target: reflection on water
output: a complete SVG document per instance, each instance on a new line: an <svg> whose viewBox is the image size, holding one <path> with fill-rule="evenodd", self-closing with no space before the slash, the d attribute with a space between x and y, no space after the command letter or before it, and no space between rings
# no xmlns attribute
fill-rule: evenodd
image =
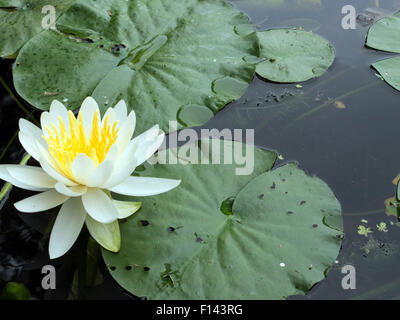
<svg viewBox="0 0 400 320"><path fill-rule="evenodd" d="M395 187L391 182L400 172L400 150L396 145L396 130L400 116L400 94L378 78L370 67L370 63L392 56L390 54L364 48L364 41L368 27L376 19L400 8L400 0L368 0L351 1L355 7L359 16L356 30L342 30L341 25L341 8L350 1L310 0L231 0L233 4L250 16L257 30L264 30L275 27L299 27L316 32L330 41L336 49L336 60L330 70L320 78L304 82L302 86L273 84L256 77L243 97L225 108L204 127L211 128L255 128L256 145L276 149L285 159L281 161L297 160L302 168L326 181L335 192L343 207L345 232L343 247L336 263L329 273L327 279L316 285L305 299L346 298L400 298L400 276L396 267L400 262L400 229L394 216L387 217L384 212L384 200L395 195ZM344 291L341 286L341 267L347 264L355 265L357 274L357 289ZM0 111L6 106L13 109L15 119L23 115L9 96L2 92L2 98ZM2 163L15 162L22 157L18 144L13 145L6 158L2 159ZM5 129L6 123L0 113L0 124L4 132L12 132L9 136L1 136L1 146L5 145L14 132ZM366 236L356 233L360 225L373 229L373 233ZM96 294L105 297L110 291L110 286L102 291L98 289ZM19 270L19 256L15 253L16 259L8 261L17 265L13 270ZM387 227L387 232L379 231L376 226L383 222ZM7 115L7 119L14 127L16 122ZM4 243L0 235L0 245L4 251ZM28 230L28 234L35 239L35 234ZM0 263L0 275L5 272ZM70 272L66 264L63 273ZM2 72L2 76L11 76L6 72ZM6 215L16 214L13 210ZM8 222L8 228L15 222ZM13 239L17 243L22 239Z"/></svg>

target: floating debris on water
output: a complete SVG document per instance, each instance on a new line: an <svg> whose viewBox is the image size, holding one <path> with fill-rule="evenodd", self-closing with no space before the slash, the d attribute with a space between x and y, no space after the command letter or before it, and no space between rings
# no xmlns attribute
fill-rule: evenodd
<svg viewBox="0 0 400 320"><path fill-rule="evenodd" d="M378 231L383 232L388 232L387 225L385 222L380 222L380 223L376 225L378 230Z"/></svg>
<svg viewBox="0 0 400 320"><path fill-rule="evenodd" d="M335 108L340 109L346 109L346 105L341 101L337 100L338 101L334 101L334 104Z"/></svg>
<svg viewBox="0 0 400 320"><path fill-rule="evenodd" d="M367 229L365 226L359 225L358 227L358 231L357 231L359 235L365 235L363 236L368 237L368 234L373 233L372 229L368 227Z"/></svg>

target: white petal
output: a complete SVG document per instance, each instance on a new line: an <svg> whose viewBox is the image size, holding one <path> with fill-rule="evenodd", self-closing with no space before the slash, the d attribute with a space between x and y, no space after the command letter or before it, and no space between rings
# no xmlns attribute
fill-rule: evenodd
<svg viewBox="0 0 400 320"><path fill-rule="evenodd" d="M38 160L40 157L40 153L36 145L36 143L35 139L31 136L26 134L22 131L21 130L18 134L19 140L21 144L26 151L28 153L36 160Z"/></svg>
<svg viewBox="0 0 400 320"><path fill-rule="evenodd" d="M20 131L34 139L42 145L42 146L47 147L47 143L44 139L42 130L32 123L26 120L21 118L19 121L19 125Z"/></svg>
<svg viewBox="0 0 400 320"><path fill-rule="evenodd" d="M42 135L42 130L35 125L29 121L25 119L21 118L19 121L19 129L25 133L29 135L33 135L37 138L40 138Z"/></svg>
<svg viewBox="0 0 400 320"><path fill-rule="evenodd" d="M71 169L74 176L75 180L81 184L82 184L86 185L92 172L96 169L95 165L91 159L85 154L83 153L79 153L73 161L71 165Z"/></svg>
<svg viewBox="0 0 400 320"><path fill-rule="evenodd" d="M66 186L61 182L59 182L55 185L55 189L60 193L67 196L72 197L77 197L82 195L87 192L87 188L88 187L79 185L80 186L74 186L70 187Z"/></svg>
<svg viewBox="0 0 400 320"><path fill-rule="evenodd" d="M30 166L25 166L19 165L21 166L11 166L7 168L8 171L11 176L22 183L35 187L40 188L49 188L47 189L53 188L57 181L48 175L42 168Z"/></svg>
<svg viewBox="0 0 400 320"><path fill-rule="evenodd" d="M144 162L152 156L158 149L162 144L165 137L164 132L160 131L157 125L132 140L133 141L137 141L138 146L135 153L134 157L136 161L136 165L138 166Z"/></svg>
<svg viewBox="0 0 400 320"><path fill-rule="evenodd" d="M58 127L59 122L56 117L55 117L51 114L48 112L43 112L40 119L42 131L45 136L48 137L49 137L49 135L46 129L44 128L49 127L52 132L52 124Z"/></svg>
<svg viewBox="0 0 400 320"><path fill-rule="evenodd" d="M132 174L132 173L136 167L136 162L134 157L138 144L138 143L132 140L121 156L117 160L114 165L114 170L109 180L105 183L104 188L108 189L108 188L119 184Z"/></svg>
<svg viewBox="0 0 400 320"><path fill-rule="evenodd" d="M26 135L29 136L42 146L47 149L47 143L43 137L43 131L35 125L32 123L24 119L20 119L19 122L19 127L21 132Z"/></svg>
<svg viewBox="0 0 400 320"><path fill-rule="evenodd" d="M101 126L102 127L104 126L106 118L108 117L107 123L112 125L115 121L115 113L113 108L108 108L102 119Z"/></svg>
<svg viewBox="0 0 400 320"><path fill-rule="evenodd" d="M107 224L101 223L95 220L88 215L86 217L86 225L91 236L102 246L106 249L112 252L118 252L120 249L121 240L118 220L116 220L111 223Z"/></svg>
<svg viewBox="0 0 400 320"><path fill-rule="evenodd" d="M121 201L115 200L113 199L113 204L117 207L118 213L118 219L124 219L130 216L135 213L141 208L142 202Z"/></svg>
<svg viewBox="0 0 400 320"><path fill-rule="evenodd" d="M39 160L38 160L40 164L44 171L56 180L64 183L65 185L70 186L76 186L77 184L69 179L70 178L65 177L63 173L59 172L56 168L55 162L54 161L52 157L49 153L46 148L43 148L38 142L37 145L38 149L40 152L41 156Z"/></svg>
<svg viewBox="0 0 400 320"><path fill-rule="evenodd" d="M163 193L171 190L176 187L180 184L181 180L165 179L161 178L143 177L129 176L125 181L120 184L109 189L111 191L119 194L133 196L150 196Z"/></svg>
<svg viewBox="0 0 400 320"><path fill-rule="evenodd" d="M53 178L58 181L68 186L76 186L77 184L69 179L67 178L52 167L47 161L42 158L39 161L40 164L44 171Z"/></svg>
<svg viewBox="0 0 400 320"><path fill-rule="evenodd" d="M126 104L124 100L120 100L113 108L115 113L115 119L118 120L121 125L126 119L127 117L127 108Z"/></svg>
<svg viewBox="0 0 400 320"><path fill-rule="evenodd" d="M116 162L114 166L114 171L112 177L107 182L104 187L109 188L119 184L131 175L135 168L149 158L159 147L161 145L164 138L164 133L159 134L160 132L158 125L156 125L132 140L130 142Z"/></svg>
<svg viewBox="0 0 400 320"><path fill-rule="evenodd" d="M55 207L65 202L69 197L61 194L56 191L57 190L51 189L53 190L46 191L42 193L35 195L20 201L14 204L17 210L24 212L38 212L47 210Z"/></svg>
<svg viewBox="0 0 400 320"><path fill-rule="evenodd" d="M104 161L109 161L113 163L117 160L118 156L118 148L117 144L114 143L110 148L107 153L106 157L105 157Z"/></svg>
<svg viewBox="0 0 400 320"><path fill-rule="evenodd" d="M93 120L94 115L96 111L99 111L99 109L96 101L91 97L86 97L81 106L80 111L82 118L83 123L85 130L86 135L89 137L92 128Z"/></svg>
<svg viewBox="0 0 400 320"><path fill-rule="evenodd" d="M64 125L67 132L69 132L69 118L68 111L64 105L60 102L57 100L53 100L51 104L49 112L54 118L59 119L60 116L63 121Z"/></svg>
<svg viewBox="0 0 400 320"><path fill-rule="evenodd" d="M88 180L86 185L89 187L98 187L103 185L110 177L113 171L114 167L112 162L108 161L103 161L91 174Z"/></svg>
<svg viewBox="0 0 400 320"><path fill-rule="evenodd" d="M101 189L93 188L89 188L86 193L82 197L82 201L85 208L88 213L91 217L99 222L104 223L110 223L118 218L118 212L111 199Z"/></svg>
<svg viewBox="0 0 400 320"><path fill-rule="evenodd" d="M19 139L22 145L27 152L34 158L38 161L39 156L39 152L36 144L39 143L45 148L47 147L47 143L42 136L43 135L42 130L30 122L24 119L19 119L19 126L20 130L19 135Z"/></svg>
<svg viewBox="0 0 400 320"><path fill-rule="evenodd" d="M0 179L4 180L8 182L17 187L28 190L33 191L45 191L49 189L47 188L41 188L28 185L14 178L9 174L8 169L10 167L14 167L19 165L0 165Z"/></svg>
<svg viewBox="0 0 400 320"><path fill-rule="evenodd" d="M129 143L131 139L135 129L136 121L136 117L134 112L132 111L129 115L125 122L124 122L120 128L116 142L118 146L119 154L121 154L125 149Z"/></svg>
<svg viewBox="0 0 400 320"><path fill-rule="evenodd" d="M82 205L81 199L77 198L71 198L63 204L60 211L57 216L51 232L49 244L49 254L51 259L57 258L65 254L70 249L77 239L82 228L87 214Z"/></svg>

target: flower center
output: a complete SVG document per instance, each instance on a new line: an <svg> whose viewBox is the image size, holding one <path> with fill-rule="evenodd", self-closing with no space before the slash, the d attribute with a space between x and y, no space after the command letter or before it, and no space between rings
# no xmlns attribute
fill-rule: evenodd
<svg viewBox="0 0 400 320"><path fill-rule="evenodd" d="M68 111L70 131L68 133L62 118L58 116L59 124L58 128L53 124L44 128L47 132L49 136L43 136L47 143L49 151L53 158L57 169L70 179L75 180L71 168L73 161L78 154L83 153L87 155L92 160L96 167L104 160L111 146L115 143L118 136L119 129L116 128L118 121L116 121L112 124L109 123L109 116L106 117L101 127L99 124L99 111L96 111L93 117L92 126L89 134L86 134L82 118L81 111L77 120L72 112Z"/></svg>

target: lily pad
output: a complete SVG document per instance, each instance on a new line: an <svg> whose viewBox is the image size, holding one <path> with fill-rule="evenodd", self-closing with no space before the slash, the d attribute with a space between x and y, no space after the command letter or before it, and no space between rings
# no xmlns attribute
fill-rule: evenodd
<svg viewBox="0 0 400 320"><path fill-rule="evenodd" d="M326 216L341 217L340 205L327 185L316 177L309 177L293 163L269 172L265 172L273 166L276 154L255 148L255 169L250 176L235 176L234 165L197 165L187 164L147 166L144 175L150 175L156 170L158 175L183 179L180 187L168 193L156 197L142 198L143 205L139 215L128 219L121 227L122 240L121 251L116 255L103 249L103 257L114 279L125 289L138 296L145 296L151 299L281 299L294 294L304 294L317 282L324 278L324 271L330 267L338 254L341 242L341 232L330 228L323 221ZM179 148L171 154L180 154Z"/></svg>
<svg viewBox="0 0 400 320"><path fill-rule="evenodd" d="M374 23L369 29L365 46L378 50L395 53L400 53L400 12L396 12L393 16L383 18ZM372 64L372 66L382 77L385 81L395 89L400 91L400 57L395 57L393 58L385 59Z"/></svg>
<svg viewBox="0 0 400 320"><path fill-rule="evenodd" d="M257 65L256 72L261 76L271 81L282 83L302 82L322 75L332 64L335 57L335 53L333 47L323 38L311 32L302 30L286 29L274 29L257 33L259 39L261 48L260 57L265 58L265 60Z"/></svg>
<svg viewBox="0 0 400 320"><path fill-rule="evenodd" d="M55 18L59 17L75 0L52 0L51 2L47 0L0 0L0 28L2 31L0 35L0 56L5 57L14 56L21 47L30 39L40 32L44 30L42 24L43 18L47 24L47 21L48 10L44 7L50 5L54 7Z"/></svg>
<svg viewBox="0 0 400 320"><path fill-rule="evenodd" d="M15 87L19 94L35 107L46 110L53 99L63 100L69 109L76 109L86 96L93 95L103 110L124 98L128 105L134 108L138 117L139 133L157 122L166 131L168 127L168 121L176 120L182 108L189 105L197 105L196 113L203 122L232 100L239 98L254 76L254 64L246 62L243 58L260 55L256 33L237 33L235 27L247 25L252 28L248 17L223 0L190 0L183 3L174 1L162 2L155 0L129 1L111 0L78 0L57 22L58 33L50 30L41 33L32 39L22 48L13 71ZM180 122L180 127L184 127L186 123L200 123L191 117ZM46 92L55 93L50 97Z"/></svg>
<svg viewBox="0 0 400 320"><path fill-rule="evenodd" d="M378 50L396 53L400 53L400 11L391 16L383 18L374 23L369 29L366 42L366 46Z"/></svg>

